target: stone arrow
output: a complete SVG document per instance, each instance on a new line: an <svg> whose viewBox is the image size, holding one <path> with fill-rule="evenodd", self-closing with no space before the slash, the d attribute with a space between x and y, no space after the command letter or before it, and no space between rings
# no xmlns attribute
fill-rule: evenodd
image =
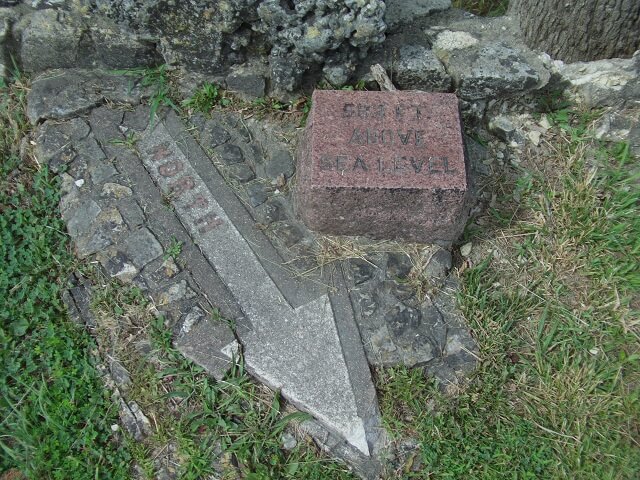
<svg viewBox="0 0 640 480"><path fill-rule="evenodd" d="M244 348L245 364L250 372L302 410L311 414L330 431L339 435L364 455L369 456L377 444L380 433L380 421L375 392L346 294L328 294L326 289L303 279L294 279L279 267L278 257L269 241L257 230L245 209L198 145L184 129L179 119L171 112L165 119L146 129L137 145L145 168L158 186L169 198L177 216L238 303L245 316L238 324L237 334Z"/></svg>

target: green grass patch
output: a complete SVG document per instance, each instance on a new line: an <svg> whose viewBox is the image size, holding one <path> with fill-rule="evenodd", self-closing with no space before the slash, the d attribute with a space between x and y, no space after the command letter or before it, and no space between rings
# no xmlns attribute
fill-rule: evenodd
<svg viewBox="0 0 640 480"><path fill-rule="evenodd" d="M422 444L420 472L402 472L399 478L541 478L636 479L640 468L639 428L640 334L639 298L640 276L640 220L636 212L640 201L637 164L630 159L627 145L605 145L594 140L588 123L592 116L567 110L555 115L555 127L548 147L527 152L513 182L500 184L504 192L495 208L500 218L488 212L486 224L492 225L474 234L473 266L464 271L460 303L480 348L480 363L472 379L453 396L444 395L415 372L394 369L379 372L381 406L387 425L394 431L417 438Z"/></svg>
<svg viewBox="0 0 640 480"><path fill-rule="evenodd" d="M20 139L29 130L24 111L27 85L18 79L14 84L0 89L0 350L2 368L0 372L0 471L19 471L28 478L49 479L127 478L129 456L127 450L114 443L110 426L117 421L117 413L99 377L91 351L96 348L87 333L69 321L60 298L73 263L64 226L57 213L58 201L57 182L46 169L19 156Z"/></svg>

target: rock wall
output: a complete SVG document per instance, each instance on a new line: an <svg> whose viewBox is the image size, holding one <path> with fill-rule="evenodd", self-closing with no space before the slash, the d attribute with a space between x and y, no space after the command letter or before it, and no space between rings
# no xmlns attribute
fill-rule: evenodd
<svg viewBox="0 0 640 480"><path fill-rule="evenodd" d="M336 88L362 80L372 88L377 88L368 74L371 63L382 63L399 89L455 92L461 100L465 120L481 120L491 108L532 93L538 95L542 87L582 89L583 81L574 79L582 67L559 69L546 56L531 50L522 43L519 27L512 17L482 18L451 7L451 0L195 0L0 0L0 78L15 66L31 75L55 68L92 68L115 69L154 66L164 64L200 74L195 82L186 81L185 91L190 91L205 79L215 82L249 100L268 95L287 100L304 90L309 91L323 80ZM636 56L621 74L636 76L639 64ZM624 91L628 97L637 98L637 81L631 81ZM611 75L600 75L596 83L619 84Z"/></svg>
<svg viewBox="0 0 640 480"><path fill-rule="evenodd" d="M52 68L89 67L125 68L166 63L210 75L225 75L234 68L251 64L270 79L271 90L277 94L295 91L299 88L305 75L323 76L331 83L339 86L348 81L358 61L366 55L370 46L383 41L386 26L384 21L385 3L381 0L304 0L300 1L260 0L201 0L185 1L163 0L34 0L0 2L0 13L0 37L3 48L4 65L12 65L12 57L25 72L36 73Z"/></svg>

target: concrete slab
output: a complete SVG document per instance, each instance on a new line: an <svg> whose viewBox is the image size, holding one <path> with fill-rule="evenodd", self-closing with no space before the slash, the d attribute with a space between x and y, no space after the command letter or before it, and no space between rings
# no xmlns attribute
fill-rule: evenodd
<svg viewBox="0 0 640 480"><path fill-rule="evenodd" d="M175 115L171 112L166 119L146 129L137 145L143 162L148 172L172 205L177 216L236 300L247 320L239 322L237 334L244 348L245 363L250 372L274 389L281 390L283 396L299 408L310 413L331 431L338 434L362 454L369 456L378 439L380 420L370 375L348 302L332 297L318 285L298 279L287 279L287 271L278 265L278 257L266 238L253 227L253 221L197 144L193 141ZM340 336L345 324L351 325L350 335Z"/></svg>

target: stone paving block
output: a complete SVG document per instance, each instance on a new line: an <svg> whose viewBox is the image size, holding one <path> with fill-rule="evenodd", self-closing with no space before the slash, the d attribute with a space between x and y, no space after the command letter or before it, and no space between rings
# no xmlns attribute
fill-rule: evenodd
<svg viewBox="0 0 640 480"><path fill-rule="evenodd" d="M116 183L109 182L102 185L101 196L104 197L113 198L118 200L132 195L132 191L129 187Z"/></svg>
<svg viewBox="0 0 640 480"><path fill-rule="evenodd" d="M126 111L124 114L124 119L122 123L125 127L132 129L137 132L141 132L145 130L149 123L151 116L149 107L145 105L139 105L132 111Z"/></svg>
<svg viewBox="0 0 640 480"><path fill-rule="evenodd" d="M295 162L290 152L286 150L278 150L273 152L268 162L265 167L266 176L275 178L282 174L289 179L295 171Z"/></svg>
<svg viewBox="0 0 640 480"><path fill-rule="evenodd" d="M97 203L92 200L88 200L88 201L81 203L74 212L67 222L67 228L71 237L76 238L82 234L87 232L97 218L101 211L101 209Z"/></svg>
<svg viewBox="0 0 640 480"><path fill-rule="evenodd" d="M87 137L91 130L88 124L83 120L79 118L74 119L61 123L49 121L45 122L36 129L35 138L36 143L35 152L40 162L47 162L51 156L68 145L79 141Z"/></svg>
<svg viewBox="0 0 640 480"><path fill-rule="evenodd" d="M89 163L88 168L92 183L95 185L99 185L111 179L119 173L112 164L107 161L108 160L102 159L104 160L91 160Z"/></svg>
<svg viewBox="0 0 640 480"><path fill-rule="evenodd" d="M227 324L208 318L205 312L200 307L195 306L184 316L179 334L174 343L175 347L186 357L203 367L218 380L222 380L231 367L233 358L239 354L239 345L233 333Z"/></svg>
<svg viewBox="0 0 640 480"><path fill-rule="evenodd" d="M135 266L141 268L153 260L159 257L163 252L162 246L148 228L143 227L131 234L124 242L124 250Z"/></svg>
<svg viewBox="0 0 640 480"><path fill-rule="evenodd" d="M138 269L132 264L130 259L123 253L116 250L111 252L109 248L108 250L98 253L97 258L100 262L107 273L112 277L117 278L126 283L130 283L138 273Z"/></svg>
<svg viewBox="0 0 640 480"><path fill-rule="evenodd" d="M221 159L225 164L230 165L241 163L244 161L244 155L242 151L238 146L230 144L224 144L220 146L215 148L215 152L219 155Z"/></svg>
<svg viewBox="0 0 640 480"><path fill-rule="evenodd" d="M222 145L229 141L231 137L229 133L218 121L212 120L207 120L201 133L200 134L200 139L201 143L204 148L214 148L220 145Z"/></svg>
<svg viewBox="0 0 640 480"><path fill-rule="evenodd" d="M92 110L89 116L89 120L91 127L91 132L96 139L103 144L107 143L116 139L122 139L122 134L118 128L122 121L124 114L122 110L106 106L102 106Z"/></svg>
<svg viewBox="0 0 640 480"><path fill-rule="evenodd" d="M183 279L178 281L175 283L166 287L155 296L156 303L159 308L185 299L190 299L195 296L195 292L187 285L187 281Z"/></svg>
<svg viewBox="0 0 640 480"><path fill-rule="evenodd" d="M364 235L376 238L431 243L451 244L461 233L467 219L469 188L457 99L454 94L413 92L357 92L316 90L313 95L313 106L298 152L298 178L294 201L297 213L310 229L325 233L344 235Z"/></svg>
<svg viewBox="0 0 640 480"><path fill-rule="evenodd" d="M66 70L48 72L34 79L28 96L27 115L30 121L34 125L43 119L61 119L70 118L86 112L107 100L117 103L138 103L142 94L142 89L130 77L79 69L70 69Z"/></svg>
<svg viewBox="0 0 640 480"><path fill-rule="evenodd" d="M246 183L256 178L255 173L250 166L245 163L240 163L227 166L227 171L230 177L242 183Z"/></svg>
<svg viewBox="0 0 640 480"><path fill-rule="evenodd" d="M144 212L143 211L138 204L135 199L129 198L130 199L125 198L118 202L118 209L130 229L133 229L143 224L145 220Z"/></svg>

